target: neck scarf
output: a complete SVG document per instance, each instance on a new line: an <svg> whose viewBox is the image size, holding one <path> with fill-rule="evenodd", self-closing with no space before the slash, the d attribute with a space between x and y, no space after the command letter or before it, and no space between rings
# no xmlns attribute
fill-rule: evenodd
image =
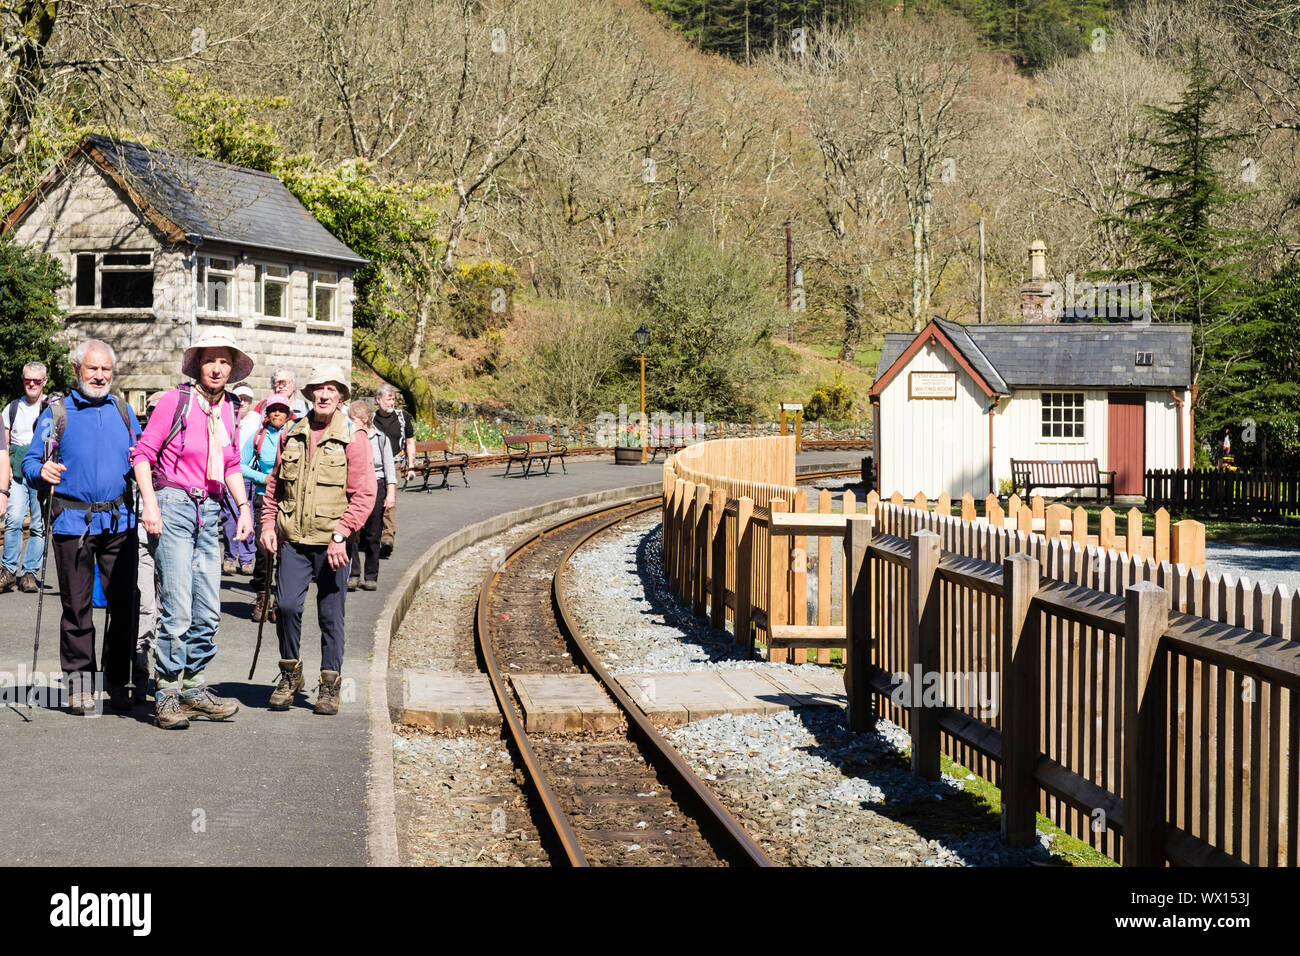
<svg viewBox="0 0 1300 956"><path fill-rule="evenodd" d="M221 419L222 396L210 403L201 392L196 391L195 400L207 418L208 450L206 473L207 480L220 483L223 479L224 465L223 449L230 443Z"/></svg>

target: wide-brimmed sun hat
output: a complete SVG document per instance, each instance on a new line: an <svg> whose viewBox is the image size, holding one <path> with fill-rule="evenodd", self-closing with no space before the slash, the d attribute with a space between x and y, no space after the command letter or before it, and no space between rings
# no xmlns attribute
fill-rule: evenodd
<svg viewBox="0 0 1300 956"><path fill-rule="evenodd" d="M182 374L196 380L200 378L200 356L205 349L224 348L230 351L232 364L229 381L240 381L249 377L254 367L254 362L250 357L236 346L234 339L229 331L222 329L211 329L204 332L198 341L186 350L183 356L181 367Z"/></svg>
<svg viewBox="0 0 1300 956"><path fill-rule="evenodd" d="M340 401L347 401L350 395L350 388L347 383L347 374L341 366L335 365L316 366L301 389L301 393L309 400L313 400L315 387L330 381L338 386L340 393Z"/></svg>

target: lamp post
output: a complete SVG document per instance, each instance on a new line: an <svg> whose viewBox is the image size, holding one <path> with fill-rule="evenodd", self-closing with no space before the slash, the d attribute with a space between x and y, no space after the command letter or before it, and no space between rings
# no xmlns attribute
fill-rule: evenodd
<svg viewBox="0 0 1300 956"><path fill-rule="evenodd" d="M641 463L645 465L647 458L647 449L645 389L645 353L650 337L650 331L644 321L634 335L638 347L640 351L640 403L642 434L641 447Z"/></svg>

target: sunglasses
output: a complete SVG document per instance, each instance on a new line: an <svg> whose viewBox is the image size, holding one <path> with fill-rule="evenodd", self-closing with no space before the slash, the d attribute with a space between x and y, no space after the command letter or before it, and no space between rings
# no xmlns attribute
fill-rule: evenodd
<svg viewBox="0 0 1300 956"><path fill-rule="evenodd" d="M24 378L22 382L26 385L42 385L47 380L43 378Z"/></svg>

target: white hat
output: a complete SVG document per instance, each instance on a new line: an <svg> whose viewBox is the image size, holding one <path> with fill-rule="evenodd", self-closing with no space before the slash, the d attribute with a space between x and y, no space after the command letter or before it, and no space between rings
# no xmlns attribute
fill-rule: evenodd
<svg viewBox="0 0 1300 956"><path fill-rule="evenodd" d="M347 373L339 365L322 365L314 368L301 390L302 394L310 401L314 399L314 391L317 386L331 381L338 386L340 393L340 401L347 401L350 395L350 388L347 383Z"/></svg>
<svg viewBox="0 0 1300 956"><path fill-rule="evenodd" d="M232 390L234 394L243 398L253 399L256 396L252 388L246 384L240 384Z"/></svg>
<svg viewBox="0 0 1300 956"><path fill-rule="evenodd" d="M230 350L232 361L230 380L239 381L245 379L251 374L254 364L252 359L235 345L234 339L230 332L224 329L207 329L197 342L185 351L182 361L181 370L183 374L196 380L200 378L200 356L203 350L213 348L224 348Z"/></svg>

